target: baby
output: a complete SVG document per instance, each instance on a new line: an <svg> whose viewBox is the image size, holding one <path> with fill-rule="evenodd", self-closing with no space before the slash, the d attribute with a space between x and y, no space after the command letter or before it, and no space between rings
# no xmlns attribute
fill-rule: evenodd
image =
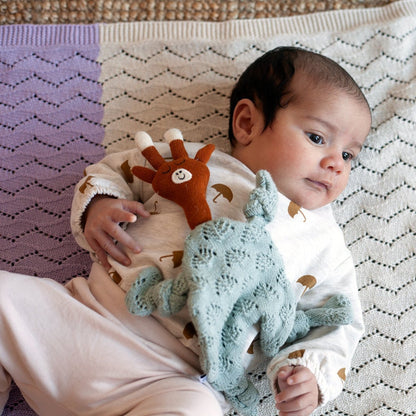
<svg viewBox="0 0 416 416"><path fill-rule="evenodd" d="M285 266L292 283L299 289L301 276L319 276L322 280L299 301L299 307L320 305L332 291L352 292L357 310L356 320L336 343L334 334L329 333L321 338L311 335L312 341L303 340L302 345L311 345L303 356L289 359L275 358L269 368L269 374L275 378L276 404L282 415L295 409L306 414L335 394L330 390L340 390L340 383L319 383L326 373L342 374L348 363L338 358L330 359L332 370L322 367L323 358L341 342L346 356L351 357L362 328L353 267L333 219L329 204L344 190L348 180L352 161L359 153L370 128L371 116L365 97L350 76L334 62L320 55L295 48L278 48L267 53L248 67L237 83L231 95L229 135L232 145L232 158L215 151L209 163L211 174L210 184L225 183L233 192L233 204L214 204L210 188L207 196L215 218L222 216L241 219L241 210L250 189L254 184L253 174L264 168L270 173L284 201L279 206L278 212L282 211L268 228L285 260ZM113 265L110 271L122 279L119 285L127 290L143 268L155 263L169 277L179 273L165 263L155 260L166 256L168 252L181 252L184 239L189 229L181 218L172 216L174 212L182 212L143 186L143 193L135 196L150 210L156 206L160 213L152 222L146 220L148 229L141 221L136 232L130 225L127 233L114 223L136 221L136 215L146 216L142 205L132 201L98 197L89 205L84 234L87 241L105 266ZM172 318L158 317L161 323L197 353L196 338L187 339L183 330L189 323L189 316L180 314ZM306 224L288 224L290 209L298 211L307 218ZM187 147L195 153L199 147L192 144ZM105 217L110 211L115 215L110 221ZM112 243L113 238L123 244L117 246ZM139 251L143 248L140 257L133 254ZM120 261L107 260L107 255ZM114 232L104 232L113 226ZM167 250L166 235L170 236ZM120 199L123 194L112 194ZM96 176L94 170L87 173ZM139 163L133 158L131 164Z"/></svg>
<svg viewBox="0 0 416 416"><path fill-rule="evenodd" d="M173 317L151 316L138 318L128 312L124 302L125 294L143 267L155 263L165 277L179 273L175 255L180 252L189 229L181 207L156 195L150 185L131 176L129 167L145 164L145 158L136 149L107 156L103 161L86 169L87 175L76 187L71 218L74 237L96 257L89 278L76 277L64 286L52 280L0 272L0 410L5 404L12 377L32 408L40 415L164 415L173 414L207 416L223 415L227 407L223 397L201 378L197 341L189 325L189 315L185 309ZM232 144L231 155L215 150L208 161L210 176L206 196L213 218L224 217L244 221L243 207L255 185L255 174L262 169L268 171L279 191L275 217L266 227L282 257L287 278L293 289L298 311L321 307L333 294L342 293L350 299L354 310L352 323L337 328L323 327L311 331L305 338L284 347L271 361L267 369L280 416L305 416L340 393L363 327L353 262L329 205L346 187L353 159L359 154L370 128L371 118L368 105L358 86L342 68L330 59L298 48L282 47L266 53L249 66L239 79L231 95L229 136ZM189 142L186 147L192 158L203 145ZM156 145L163 157L170 155L167 143ZM247 338L247 349L256 335L254 328Z"/></svg>

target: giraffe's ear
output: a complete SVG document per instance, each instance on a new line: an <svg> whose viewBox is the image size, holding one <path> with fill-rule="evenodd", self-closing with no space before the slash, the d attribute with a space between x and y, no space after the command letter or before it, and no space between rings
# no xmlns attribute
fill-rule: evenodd
<svg viewBox="0 0 416 416"><path fill-rule="evenodd" d="M132 174L145 182L152 183L154 178L156 174L156 172L148 168L140 166L134 166L131 170Z"/></svg>
<svg viewBox="0 0 416 416"><path fill-rule="evenodd" d="M206 164L210 158L211 155L215 149L215 145L213 144L208 144L202 148L197 152L195 157L194 159L202 162Z"/></svg>

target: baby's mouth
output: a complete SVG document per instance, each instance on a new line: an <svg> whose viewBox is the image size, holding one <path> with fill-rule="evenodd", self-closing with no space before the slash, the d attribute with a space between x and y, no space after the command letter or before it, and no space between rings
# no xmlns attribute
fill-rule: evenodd
<svg viewBox="0 0 416 416"><path fill-rule="evenodd" d="M331 185L329 182L323 181L319 181L308 178L306 180L308 184L309 184L314 188L320 190L328 191L330 189Z"/></svg>

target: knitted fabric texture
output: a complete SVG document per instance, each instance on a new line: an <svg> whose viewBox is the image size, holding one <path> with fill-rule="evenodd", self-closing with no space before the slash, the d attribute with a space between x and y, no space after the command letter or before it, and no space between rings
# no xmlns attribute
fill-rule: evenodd
<svg viewBox="0 0 416 416"><path fill-rule="evenodd" d="M198 335L201 349L200 359L202 369L206 372L208 380L217 390L223 391L227 399L243 414L256 416L259 397L256 389L246 376L242 361L247 338L247 331L258 322L260 326L260 344L263 351L269 357L274 356L288 339L294 340L307 334L311 326L348 324L352 316L348 300L342 296L331 298L327 305L319 309L296 313L296 302L289 283L285 276L283 261L264 226L273 219L277 203L277 191L268 171L259 171L257 175L257 186L251 193L244 212L248 222L237 221L226 218L205 222L193 230L186 238L181 272L176 279L164 280L158 268L150 267L142 272L126 296L126 303L130 312L139 315L148 315L156 309L163 315L173 314L180 311L187 302L191 317Z"/></svg>
<svg viewBox="0 0 416 416"><path fill-rule="evenodd" d="M367 329L346 379L343 392L332 402L316 411L316 415L358 416L399 414L405 416L414 414L415 286L414 223L416 204L416 64L416 0L393 1L388 7L336 11L292 18L225 21L219 25L206 22L144 22L134 16L131 24L81 25L80 16L86 12L72 2L62 1L68 9L56 10L54 1L17 0L3 2L2 24L0 28L2 96L0 109L1 219L1 268L19 273L40 275L65 283L72 277L90 275L91 257L72 240L68 219L74 188L86 166L103 158L106 154L134 148L133 135L139 129L146 129L152 137L161 137L168 126L174 125L195 142L215 143L217 149L228 150L228 98L236 76L256 58L277 44L297 45L328 56L344 66L363 89L373 110L372 130L352 172L348 187L342 197L333 206L337 222L341 225L356 265L357 281ZM254 371L253 379L261 394L259 414L269 416L277 414L263 363ZM231 1L239 18L254 17L279 3L253 0L258 7L248 8L249 0ZM14 386L3 414L9 416L35 416ZM387 1L346 0L341 4L378 6ZM149 4L171 7L189 2L152 0ZM25 23L79 23L67 26L19 25ZM109 4L125 7L128 2L94 2L98 9ZM336 378L327 377L331 394L337 390ZM147 2L131 2L129 6L149 10ZM309 8L310 1L281 3ZM340 0L324 2L332 9L339 9ZM111 21L120 22L119 15L105 10ZM177 17L185 10L177 7ZM236 416L232 409L227 415Z"/></svg>

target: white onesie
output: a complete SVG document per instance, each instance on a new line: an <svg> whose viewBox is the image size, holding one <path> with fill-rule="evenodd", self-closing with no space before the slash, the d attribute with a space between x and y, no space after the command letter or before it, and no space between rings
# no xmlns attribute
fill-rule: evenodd
<svg viewBox="0 0 416 416"><path fill-rule="evenodd" d="M341 293L350 297L354 311L354 319L351 325L334 328L317 328L300 341L281 350L268 366L268 375L273 381L279 368L284 365L305 365L316 375L320 391L321 404L336 397L340 392L354 352L363 330L363 324L353 262L349 251L346 247L342 233L335 221L330 205L311 211L299 207L279 193L277 212L273 221L266 227L284 260L286 275L292 285L297 297L298 309L307 309L321 306L332 295ZM72 207L71 224L76 241L87 250L92 251L83 235L82 222L84 211L93 197L99 194L140 201L151 214L151 218L139 218L136 223L128 225L127 232L137 240L143 250L138 256L125 249L133 263L128 268L111 259L110 274L123 290L127 291L142 269L151 265L159 267L165 277L175 277L180 270L180 255L185 237L190 230L181 207L161 197L153 191L151 185L129 175L125 167L146 166L147 162L137 149L109 155L100 162L87 168L85 178L80 181L76 189ZM233 157L216 149L207 164L210 170L210 177L206 198L211 210L212 218L227 217L244 221L243 209L249 194L255 186L255 174ZM177 338L198 354L197 338L189 331L189 315L185 307L181 312L171 317L162 317L154 314L155 318ZM156 143L156 147L164 158L170 157L170 149L166 143ZM191 159L203 144L187 143L186 148ZM256 334L254 330L247 338L248 348Z"/></svg>

